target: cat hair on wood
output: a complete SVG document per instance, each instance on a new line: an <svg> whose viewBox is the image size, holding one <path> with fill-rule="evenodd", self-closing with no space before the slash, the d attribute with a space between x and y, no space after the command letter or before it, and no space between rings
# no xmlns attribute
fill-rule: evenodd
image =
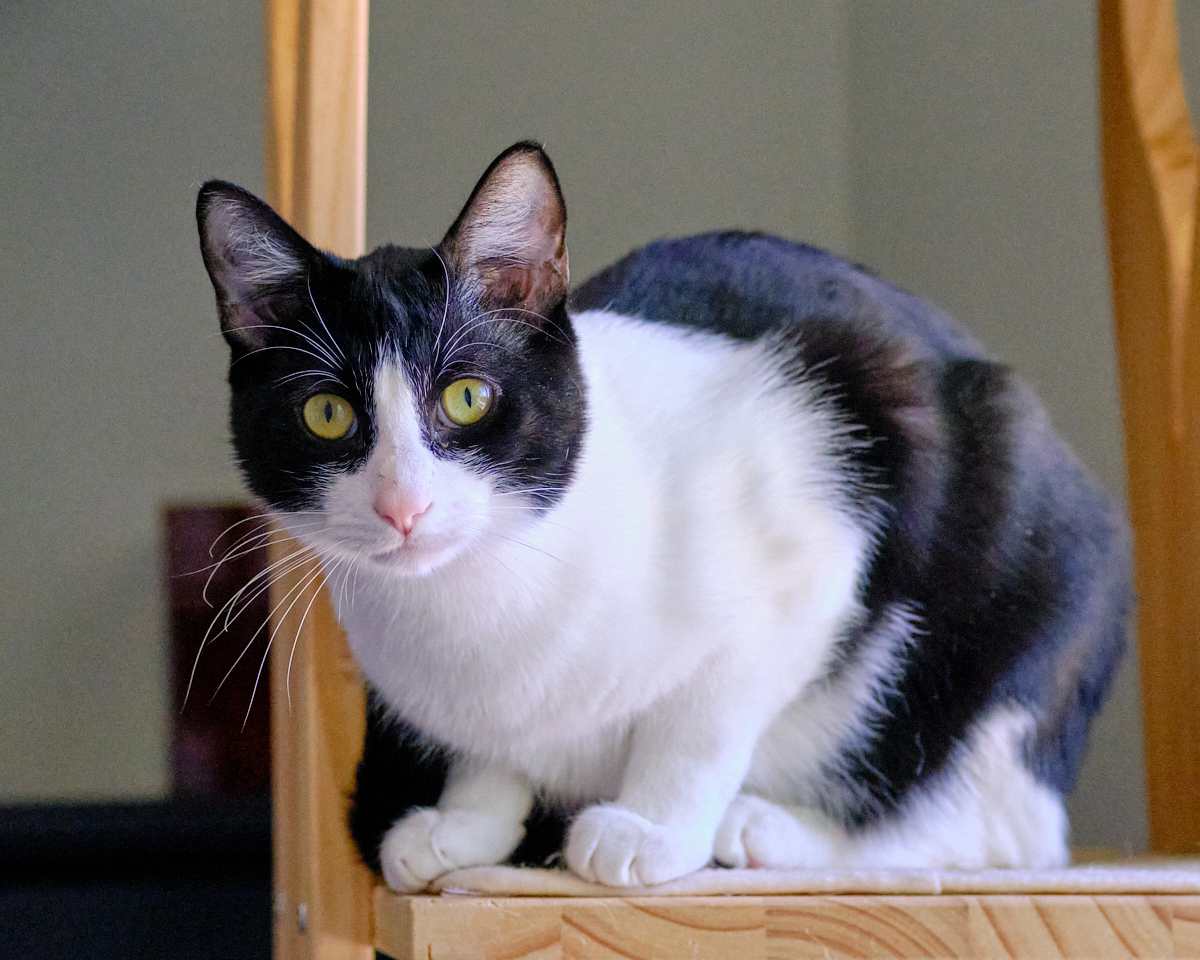
<svg viewBox="0 0 1200 960"><path fill-rule="evenodd" d="M384 246L354 261L317 251L260 200L228 182L206 182L197 199L201 245L229 349L232 445L249 489L322 564L337 614L369 685L369 726L348 816L362 858L396 890L418 890L446 871L475 864L559 862L586 879L618 887L661 883L711 863L743 867L1048 867L1069 859L1064 802L1124 645L1133 598L1126 520L1062 442L1030 389L936 308L831 254L769 235L731 231L652 243L570 289L565 203L553 165L538 144L519 142L493 161L440 245L429 250Z"/></svg>

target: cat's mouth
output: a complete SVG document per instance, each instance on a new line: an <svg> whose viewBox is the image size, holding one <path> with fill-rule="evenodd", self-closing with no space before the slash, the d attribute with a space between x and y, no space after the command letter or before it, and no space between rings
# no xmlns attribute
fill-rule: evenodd
<svg viewBox="0 0 1200 960"><path fill-rule="evenodd" d="M368 554L373 562L393 573L403 575L423 575L443 565L457 553L456 549L434 546L427 543L413 543L407 539L402 544Z"/></svg>
<svg viewBox="0 0 1200 960"><path fill-rule="evenodd" d="M407 543L370 555L375 562L387 565L391 565L412 557L413 552L408 547Z"/></svg>

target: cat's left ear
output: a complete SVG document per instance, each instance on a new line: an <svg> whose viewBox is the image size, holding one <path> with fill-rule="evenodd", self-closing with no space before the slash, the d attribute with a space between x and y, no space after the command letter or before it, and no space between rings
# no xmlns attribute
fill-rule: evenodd
<svg viewBox="0 0 1200 960"><path fill-rule="evenodd" d="M459 273L475 280L482 285L484 301L496 307L515 306L543 314L565 298L569 279L569 260L565 239L566 207L552 162L538 144L523 141L506 150L491 164L442 242L441 249L449 254Z"/></svg>

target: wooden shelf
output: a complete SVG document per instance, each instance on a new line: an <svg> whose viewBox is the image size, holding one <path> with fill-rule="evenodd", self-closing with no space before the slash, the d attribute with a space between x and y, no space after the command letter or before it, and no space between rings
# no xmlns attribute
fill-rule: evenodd
<svg viewBox="0 0 1200 960"><path fill-rule="evenodd" d="M811 958L1047 958L1200 958L1200 896L1114 895L907 895L560 898L437 896L398 896L380 888L375 895L376 947L399 960L657 960L797 960Z"/></svg>

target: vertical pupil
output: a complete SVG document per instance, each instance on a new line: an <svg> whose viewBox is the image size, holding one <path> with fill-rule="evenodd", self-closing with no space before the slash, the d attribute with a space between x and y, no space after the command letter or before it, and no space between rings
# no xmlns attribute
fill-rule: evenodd
<svg viewBox="0 0 1200 960"><path fill-rule="evenodd" d="M471 393L469 387L464 387L464 396L465 402L468 407L472 407L472 398Z"/></svg>
<svg viewBox="0 0 1200 960"><path fill-rule="evenodd" d="M324 414L327 423L331 423L334 415L333 406L332 402L327 400L325 406Z"/></svg>

